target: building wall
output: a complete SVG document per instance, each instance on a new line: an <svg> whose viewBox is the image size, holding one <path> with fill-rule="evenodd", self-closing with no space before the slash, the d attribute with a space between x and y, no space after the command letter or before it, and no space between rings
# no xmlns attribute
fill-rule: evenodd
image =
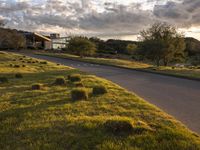
<svg viewBox="0 0 200 150"><path fill-rule="evenodd" d="M47 49L52 49L52 43L49 41L45 41L44 44L44 49L49 50Z"/></svg>

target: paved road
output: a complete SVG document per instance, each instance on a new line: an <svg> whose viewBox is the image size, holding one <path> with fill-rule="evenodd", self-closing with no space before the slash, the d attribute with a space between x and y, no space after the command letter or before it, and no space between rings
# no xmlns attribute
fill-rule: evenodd
<svg viewBox="0 0 200 150"><path fill-rule="evenodd" d="M148 73L140 72L137 71L101 65L97 65L93 64L59 58L55 58L51 57L34 55L28 55L30 56L51 61L73 67L107 79L112 81L129 90L132 91L149 102L157 106L166 112L182 122L189 128L194 131L200 134L200 81L195 81L160 75Z"/></svg>

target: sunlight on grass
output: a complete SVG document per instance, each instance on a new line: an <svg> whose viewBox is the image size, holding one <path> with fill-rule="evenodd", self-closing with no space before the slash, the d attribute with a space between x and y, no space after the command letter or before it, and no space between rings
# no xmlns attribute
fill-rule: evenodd
<svg viewBox="0 0 200 150"><path fill-rule="evenodd" d="M0 53L0 59L1 71L0 76L6 76L8 79L8 83L0 83L0 150L8 149L9 150L18 149L22 150L49 149L56 150L77 149L88 150L93 149L106 150L108 149L119 150L123 149L144 150L196 150L200 149L200 139L198 135L190 131L179 122L159 109L133 94L113 83L104 79L91 75L84 74L72 68L57 65L49 62L40 69L40 62L43 60L31 59L39 62L27 64L28 68L9 68L8 65L10 63L23 65L19 60L22 56L9 53ZM77 88L74 83L68 80L68 75L76 74L80 74L81 81L89 93L89 98L86 100L73 101L70 95L71 91ZM117 122L130 121L132 125L132 129L130 133L117 135L109 132L105 122L113 119L114 124L119 128ZM97 96L92 94L93 87L101 85L106 86L107 93ZM66 84L62 85L55 85L54 83L58 76L63 76L66 80ZM42 89L32 90L31 87L35 83L44 85ZM18 79L14 77L13 73L19 72L23 74L23 78ZM30 58L26 57L25 60Z"/></svg>

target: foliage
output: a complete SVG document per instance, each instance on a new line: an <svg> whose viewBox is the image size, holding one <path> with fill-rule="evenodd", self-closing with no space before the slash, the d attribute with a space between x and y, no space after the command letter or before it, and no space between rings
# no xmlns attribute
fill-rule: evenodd
<svg viewBox="0 0 200 150"><path fill-rule="evenodd" d="M80 100L84 100L88 99L88 91L84 88L78 88L71 91L71 99L74 101Z"/></svg>
<svg viewBox="0 0 200 150"><path fill-rule="evenodd" d="M56 85L65 85L66 83L66 81L64 77L57 77L54 83Z"/></svg>
<svg viewBox="0 0 200 150"><path fill-rule="evenodd" d="M23 35L20 34L17 30L13 30L9 29L0 28L0 49L18 49L16 50L20 49L25 48L26 42L26 41Z"/></svg>
<svg viewBox="0 0 200 150"><path fill-rule="evenodd" d="M102 85L98 85L98 86L93 87L93 94L95 95L99 95L107 93L107 88L106 87Z"/></svg>
<svg viewBox="0 0 200 150"><path fill-rule="evenodd" d="M175 27L172 26L165 23L155 23L153 26L148 29L141 32L140 34L142 42L140 45L140 48L139 53L144 56L144 57L152 60L155 61L157 66L161 65L160 64L160 61L162 61L165 66L168 65L169 62L176 61L178 60L179 62L182 58L183 60L185 56L184 49L185 51L185 44L184 40L183 35L177 32Z"/></svg>
<svg viewBox="0 0 200 150"><path fill-rule="evenodd" d="M0 77L0 83L7 83L8 82L8 78L6 77Z"/></svg>
<svg viewBox="0 0 200 150"><path fill-rule="evenodd" d="M135 44L128 44L126 50L127 54L131 54L129 55L135 54L137 49L137 45Z"/></svg>
<svg viewBox="0 0 200 150"><path fill-rule="evenodd" d="M31 89L34 90L41 90L43 86L43 85L39 83L36 83L32 85Z"/></svg>
<svg viewBox="0 0 200 150"><path fill-rule="evenodd" d="M74 37L69 41L68 48L72 53L73 53L82 57L85 56L90 56L94 55L96 51L96 47L95 44L88 40L88 38L82 37Z"/></svg>
<svg viewBox="0 0 200 150"><path fill-rule="evenodd" d="M79 74L71 74L73 75L69 75L68 78L71 82L80 82L81 80L81 75Z"/></svg>
<svg viewBox="0 0 200 150"><path fill-rule="evenodd" d="M21 73L17 73L16 75L15 73L15 78L23 78L23 75Z"/></svg>

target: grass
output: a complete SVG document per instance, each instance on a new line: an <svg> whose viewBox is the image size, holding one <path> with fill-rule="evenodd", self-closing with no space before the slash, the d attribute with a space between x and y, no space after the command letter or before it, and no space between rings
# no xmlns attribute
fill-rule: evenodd
<svg viewBox="0 0 200 150"><path fill-rule="evenodd" d="M58 57L62 58L66 58L70 59L83 61L87 62L96 63L102 64L111 65L128 68L133 69L140 69L149 71L154 72L162 73L165 74L174 75L182 77L187 77L196 78L200 79L200 67L192 68L182 67L184 68L172 67L166 67L162 66L160 67L156 67L150 64L139 62L132 60L115 59L111 58L97 58L89 57L81 58L77 56L69 54L61 53L37 53L35 54L50 56Z"/></svg>
<svg viewBox="0 0 200 150"><path fill-rule="evenodd" d="M1 70L0 77L6 76L10 82L0 84L0 149L5 150L11 150L15 149L26 150L46 149L59 150L64 150L68 149L77 150L81 149L84 150L119 150L123 149L132 150L200 150L200 137L189 130L179 122L156 107L148 103L134 94L107 80L83 73L71 68L49 62L41 67L40 61L37 63L26 64L26 68L13 68L7 64L22 64L19 59L23 56L10 53L0 53L0 68ZM66 77L72 74L81 74L81 80L90 95L87 100L71 101L71 91L75 88L72 82L67 82L67 86L54 86L52 84L58 76L62 76ZM91 95L93 86L104 85L108 91L106 95L96 96ZM131 125L131 131L126 134L115 134L108 132L109 128L118 130L123 133L127 133L127 128L130 128L130 124L127 125L127 120ZM45 84L45 88L38 90L31 90L31 86L36 83ZM23 73L23 78L17 79L12 75L18 73ZM28 57L22 59L32 59ZM14 63L12 59L17 59ZM31 60L36 62L36 58Z"/></svg>

